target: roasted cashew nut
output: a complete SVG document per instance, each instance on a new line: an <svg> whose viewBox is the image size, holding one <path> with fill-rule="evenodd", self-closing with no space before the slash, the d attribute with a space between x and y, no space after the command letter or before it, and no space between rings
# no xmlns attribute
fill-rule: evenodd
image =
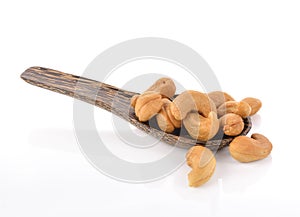
<svg viewBox="0 0 300 217"><path fill-rule="evenodd" d="M130 105L134 108L135 108L137 99L138 99L140 95L135 95L131 98Z"/></svg>
<svg viewBox="0 0 300 217"><path fill-rule="evenodd" d="M175 98L170 106L171 112L175 119L178 120L183 120L187 116L189 112L194 111L198 111L202 116L207 117L211 111L216 112L216 107L212 100L208 97L208 95L197 91L189 90L182 93Z"/></svg>
<svg viewBox="0 0 300 217"><path fill-rule="evenodd" d="M205 183L210 179L213 174L215 170L216 164L216 160L213 154L209 149L202 146L193 146L188 152L186 155L187 164L192 168L192 170L188 175L189 186L193 187L197 187Z"/></svg>
<svg viewBox="0 0 300 217"><path fill-rule="evenodd" d="M232 136L236 136L240 134L243 131L244 127L244 122L242 118L238 115L233 113L229 113L227 114L226 114L219 119L220 127L223 131L225 135Z"/></svg>
<svg viewBox="0 0 300 217"><path fill-rule="evenodd" d="M171 110L170 105L171 107L172 103L169 103L166 107L166 112L169 118L169 119L174 126L176 128L180 128L181 126L181 122L183 121L179 120L175 119L175 118L172 113Z"/></svg>
<svg viewBox="0 0 300 217"><path fill-rule="evenodd" d="M255 114L259 111L262 106L262 102L259 99L251 97L246 97L248 98L245 98L241 101L248 103L251 108L250 116L254 115Z"/></svg>
<svg viewBox="0 0 300 217"><path fill-rule="evenodd" d="M139 121L144 122L148 120L160 111L163 104L162 100L162 96L158 93L149 91L144 93L138 97L137 98L135 104L135 113L136 115L139 119Z"/></svg>
<svg viewBox="0 0 300 217"><path fill-rule="evenodd" d="M162 108L158 114L157 114L156 118L159 128L164 131L169 133L174 131L176 129L174 128L179 128L181 125L181 121L179 121L175 119L174 118L170 112L169 106L171 103L171 101L169 99L165 98L162 99L163 103Z"/></svg>
<svg viewBox="0 0 300 217"><path fill-rule="evenodd" d="M214 102L217 108L224 103L228 101L235 101L233 97L228 94L228 93L220 91L215 91L208 93L208 97Z"/></svg>
<svg viewBox="0 0 300 217"><path fill-rule="evenodd" d="M242 101L240 102L232 101L228 101L224 103L219 107L218 106L217 113L218 111L218 116L221 117L226 114L229 113L233 113L239 115L243 118L244 118L250 115L251 111L251 108L248 103Z"/></svg>
<svg viewBox="0 0 300 217"><path fill-rule="evenodd" d="M135 95L132 97L130 102L131 106L135 108L135 113L139 120L140 121L145 122L143 121L148 121L150 119L161 110L163 103L162 98L165 97L171 98L175 93L176 89L176 87L173 81L169 78L162 78L158 80L143 93L140 95Z"/></svg>
<svg viewBox="0 0 300 217"><path fill-rule="evenodd" d="M250 162L258 160L265 158L269 155L272 150L272 143L264 136L260 134L252 134L251 138L244 136L239 136L234 139L230 144L229 149L231 156L238 161L243 162Z"/></svg>
<svg viewBox="0 0 300 217"><path fill-rule="evenodd" d="M159 93L165 97L170 98L174 96L176 89L175 83L174 83L172 79L168 78L160 78L152 85L145 91L153 91Z"/></svg>
<svg viewBox="0 0 300 217"><path fill-rule="evenodd" d="M183 121L183 123L190 136L195 139L202 141L206 141L210 139L215 136L219 129L219 121L215 112L210 112L207 117L202 116L202 115L197 112L190 112Z"/></svg>

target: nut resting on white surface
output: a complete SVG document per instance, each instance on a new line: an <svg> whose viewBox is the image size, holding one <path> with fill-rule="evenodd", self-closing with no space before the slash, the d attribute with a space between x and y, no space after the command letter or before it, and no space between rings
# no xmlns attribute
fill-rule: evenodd
<svg viewBox="0 0 300 217"><path fill-rule="evenodd" d="M265 158L271 153L272 149L272 143L264 136L260 134L256 133L257 134L252 134L251 138L246 136L239 136L237 137L230 143L229 148L230 153L233 158L241 162L250 162L259 160Z"/></svg>
<svg viewBox="0 0 300 217"><path fill-rule="evenodd" d="M188 152L186 155L187 165L191 167L192 171L188 174L189 187L198 187L202 185L208 181L214 173L216 165L216 160L213 154L209 149L202 146L193 146Z"/></svg>

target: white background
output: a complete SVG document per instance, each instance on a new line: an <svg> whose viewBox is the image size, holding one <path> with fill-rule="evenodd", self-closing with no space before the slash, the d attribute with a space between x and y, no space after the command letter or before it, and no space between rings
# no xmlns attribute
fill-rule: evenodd
<svg viewBox="0 0 300 217"><path fill-rule="evenodd" d="M0 63L1 77L0 92L1 96L0 143L0 216L93 216L224 216L300 216L299 199L300 188L299 165L300 161L298 100L300 90L297 75L300 70L300 5L299 1L231 1L160 1L53 1L0 1ZM93 58L106 49L120 42L130 39L148 36L162 37L173 39L192 47L208 62L217 76L223 88L238 99L248 96L259 97L263 102L263 108L255 118L252 132L264 133L273 143L275 149L267 159L249 164L238 163L231 158L226 149L217 154L217 169L211 180L200 188L188 188L186 178L189 168L185 165L171 175L161 180L146 184L129 184L116 181L105 176L92 167L81 153L73 131L73 102L71 98L26 84L19 76L28 67L38 65L80 75ZM98 126L111 120L111 115L98 109L95 115ZM116 85L126 77L120 68L119 76L110 79L110 83ZM141 74L151 71L141 63L128 68L139 70ZM153 74L161 67L162 72L170 67L162 63L153 63ZM114 134L107 125L106 131L113 137ZM121 142L113 138L114 144Z"/></svg>

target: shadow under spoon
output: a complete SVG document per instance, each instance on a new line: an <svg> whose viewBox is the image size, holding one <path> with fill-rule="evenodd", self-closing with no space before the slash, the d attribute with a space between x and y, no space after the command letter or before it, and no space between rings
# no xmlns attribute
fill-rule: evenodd
<svg viewBox="0 0 300 217"><path fill-rule="evenodd" d="M184 148L189 148L195 145L201 145L205 146L213 151L219 150L228 145L232 141L234 137L226 136L220 133L210 140L206 142L198 141L192 138L186 133L184 128L180 131L179 129L173 133L166 133L162 131L154 124L147 122L140 122L135 115L134 111L130 105L130 100L132 96L137 94L137 93L125 90L97 81L47 68L39 67L31 67L21 74L21 78L25 81L33 85L43 88L69 96L99 107L113 113L127 121L139 129L152 136L157 138L166 143ZM250 116L244 119L245 126L241 134L242 135L246 135L250 130L252 126Z"/></svg>

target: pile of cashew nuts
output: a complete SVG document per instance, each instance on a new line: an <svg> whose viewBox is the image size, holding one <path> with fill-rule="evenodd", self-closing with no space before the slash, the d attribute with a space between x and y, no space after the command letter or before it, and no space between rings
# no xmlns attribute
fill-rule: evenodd
<svg viewBox="0 0 300 217"><path fill-rule="evenodd" d="M229 151L232 157L238 161L243 162L250 162L266 158L270 153L272 149L272 143L264 136L260 134L254 134L250 137L244 136L239 136L244 128L244 123L243 118L256 114L260 109L262 105L261 101L255 98L249 97L239 101L235 101L233 97L226 93L221 91L215 91L206 94L198 91L190 90L185 91L175 97L173 101L170 99L175 96L176 86L172 79L168 78L162 78L158 80L144 92L142 94L133 96L131 100L131 106L134 108L135 114L142 123L148 121L152 118L155 118L160 129L165 132L171 133L177 128L184 127L192 138L201 141L207 141L211 139L221 130L226 135L235 137L229 146ZM197 187L208 181L213 174L216 166L216 160L213 153L209 149L202 146L193 146L186 155L187 163L192 169L188 176L189 186L193 187Z"/></svg>

